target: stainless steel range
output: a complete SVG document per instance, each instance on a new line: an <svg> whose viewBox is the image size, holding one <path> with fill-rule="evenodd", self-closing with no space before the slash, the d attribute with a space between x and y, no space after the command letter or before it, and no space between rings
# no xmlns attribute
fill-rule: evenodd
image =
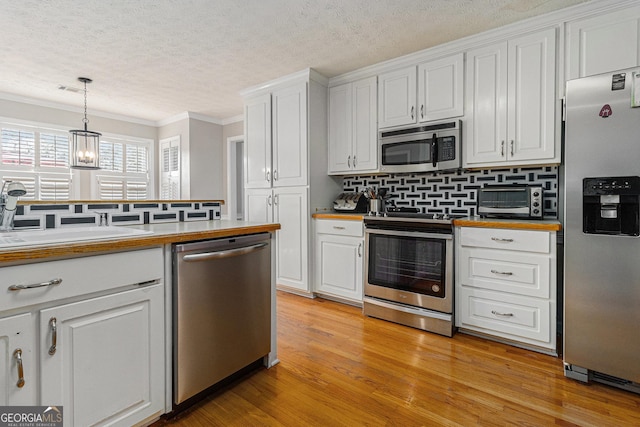
<svg viewBox="0 0 640 427"><path fill-rule="evenodd" d="M452 218L446 215L422 214L412 211L389 212L384 216L365 216L365 283L363 311L365 315L391 321L451 337L454 333L453 300L454 280L453 231Z"/></svg>

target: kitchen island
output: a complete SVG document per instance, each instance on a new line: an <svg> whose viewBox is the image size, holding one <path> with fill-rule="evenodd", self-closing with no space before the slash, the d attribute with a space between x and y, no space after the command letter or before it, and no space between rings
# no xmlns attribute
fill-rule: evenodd
<svg viewBox="0 0 640 427"><path fill-rule="evenodd" d="M113 238L34 245L24 245L0 250L0 287L5 297L0 300L0 341L5 348L0 359L0 383L8 385L0 391L0 405L56 405L64 407L64 426L111 423L115 425L147 424L172 410L172 297L172 244L264 233L273 233L280 228L279 224L236 221L212 220L125 226L121 228L140 230L145 233ZM275 335L275 273L271 246L271 351L264 361L267 367L277 363Z"/></svg>

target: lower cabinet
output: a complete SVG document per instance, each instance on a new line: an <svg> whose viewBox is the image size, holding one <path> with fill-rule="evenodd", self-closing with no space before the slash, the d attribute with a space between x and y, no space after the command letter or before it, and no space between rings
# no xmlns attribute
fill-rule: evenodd
<svg viewBox="0 0 640 427"><path fill-rule="evenodd" d="M319 294L336 297L358 304L362 304L363 296L363 266L364 248L363 225L362 221L348 220L315 219L315 258L314 291Z"/></svg>
<svg viewBox="0 0 640 427"><path fill-rule="evenodd" d="M556 325L557 309L556 278L556 233L550 231L457 227L456 325L464 331L480 334L517 345L552 354L556 353Z"/></svg>
<svg viewBox="0 0 640 427"><path fill-rule="evenodd" d="M4 297L0 302L0 405L23 405L62 406L64 426L108 425L127 426L148 422L165 412L165 380L164 275L163 250L159 248L123 252L0 268ZM19 290L9 290L14 285L21 285Z"/></svg>
<svg viewBox="0 0 640 427"><path fill-rule="evenodd" d="M41 310L39 324L40 336L41 404L63 406L65 425L82 426L107 424L128 426L145 419L164 409L164 356L163 337L164 331L163 286L159 284L147 287Z"/></svg>

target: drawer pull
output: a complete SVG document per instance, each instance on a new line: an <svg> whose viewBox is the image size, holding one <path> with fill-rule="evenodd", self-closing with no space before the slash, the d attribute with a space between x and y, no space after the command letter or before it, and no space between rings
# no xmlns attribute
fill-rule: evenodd
<svg viewBox="0 0 640 427"><path fill-rule="evenodd" d="M48 351L49 355L53 355L56 353L57 341L57 319L54 317L52 317L49 322L52 335L52 338L51 345Z"/></svg>
<svg viewBox="0 0 640 427"><path fill-rule="evenodd" d="M343 226L333 226L334 229L339 230L344 230L347 228Z"/></svg>
<svg viewBox="0 0 640 427"><path fill-rule="evenodd" d="M37 283L38 284L22 285L12 285L8 287L9 292L10 291L15 291L45 287L58 285L63 282L61 278L56 278L47 282Z"/></svg>
<svg viewBox="0 0 640 427"><path fill-rule="evenodd" d="M514 239L508 239L503 238L491 237L491 240L497 242L504 242L509 243L514 241Z"/></svg>
<svg viewBox="0 0 640 427"><path fill-rule="evenodd" d="M509 276L513 275L513 272L505 272L492 269L491 268L491 273L499 275L505 275Z"/></svg>
<svg viewBox="0 0 640 427"><path fill-rule="evenodd" d="M492 310L491 313L496 316L505 317L512 317L515 315L512 313L502 313L495 310Z"/></svg>
<svg viewBox="0 0 640 427"><path fill-rule="evenodd" d="M14 351L13 355L16 361L18 370L18 380L16 384L17 388L22 388L25 384L23 367L22 356L22 350L18 348Z"/></svg>
<svg viewBox="0 0 640 427"><path fill-rule="evenodd" d="M362 257L362 251L361 253L362 247L363 244L361 242L358 246L358 257Z"/></svg>

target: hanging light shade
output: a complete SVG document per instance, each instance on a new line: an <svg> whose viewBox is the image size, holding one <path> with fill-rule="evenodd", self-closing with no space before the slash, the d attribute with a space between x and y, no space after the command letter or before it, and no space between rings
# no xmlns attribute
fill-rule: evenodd
<svg viewBox="0 0 640 427"><path fill-rule="evenodd" d="M78 169L100 169L99 162L99 140L101 133L88 130L87 105L87 84L92 82L91 78L79 77L78 80L84 83L84 117L83 119L84 129L70 130L71 138L71 168Z"/></svg>

